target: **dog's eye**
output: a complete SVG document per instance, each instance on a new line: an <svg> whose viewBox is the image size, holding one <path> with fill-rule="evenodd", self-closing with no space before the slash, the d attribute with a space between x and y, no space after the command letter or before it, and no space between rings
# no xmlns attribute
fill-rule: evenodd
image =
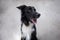
<svg viewBox="0 0 60 40"><path fill-rule="evenodd" d="M36 11L36 9L33 10Z"/></svg>

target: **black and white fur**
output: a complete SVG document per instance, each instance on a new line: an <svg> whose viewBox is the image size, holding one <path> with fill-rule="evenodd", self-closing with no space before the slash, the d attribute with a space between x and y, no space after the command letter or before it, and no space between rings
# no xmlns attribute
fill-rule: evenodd
<svg viewBox="0 0 60 40"><path fill-rule="evenodd" d="M37 35L36 30L36 26L35 25L37 21L37 18L41 17L40 16L40 15L38 12L37 13L35 8L31 6L22 5L18 7L17 8L21 10L21 23L22 21L21 28L21 40L38 40L36 36Z"/></svg>

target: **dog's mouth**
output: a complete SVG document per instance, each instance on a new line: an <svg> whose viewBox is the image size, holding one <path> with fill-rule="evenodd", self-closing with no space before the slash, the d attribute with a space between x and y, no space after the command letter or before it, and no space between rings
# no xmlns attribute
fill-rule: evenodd
<svg viewBox="0 0 60 40"><path fill-rule="evenodd" d="M31 19L31 21L33 24L37 23L37 19L36 18L32 18L34 19Z"/></svg>

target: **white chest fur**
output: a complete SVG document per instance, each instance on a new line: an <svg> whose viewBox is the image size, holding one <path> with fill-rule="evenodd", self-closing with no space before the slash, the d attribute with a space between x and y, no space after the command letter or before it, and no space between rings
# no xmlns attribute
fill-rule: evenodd
<svg viewBox="0 0 60 40"><path fill-rule="evenodd" d="M23 35L22 33L23 37L26 37L26 40L30 40L31 33L34 31L34 28L31 27L33 27L33 23L30 23L29 21L29 26L25 26L25 25L24 23L22 29Z"/></svg>

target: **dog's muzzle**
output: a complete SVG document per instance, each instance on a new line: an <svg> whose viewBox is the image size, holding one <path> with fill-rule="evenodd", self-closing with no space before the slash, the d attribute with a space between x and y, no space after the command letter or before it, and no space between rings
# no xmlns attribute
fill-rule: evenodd
<svg viewBox="0 0 60 40"><path fill-rule="evenodd" d="M40 14L36 14L32 19L30 19L33 24L37 23L37 18L41 17L40 16Z"/></svg>

